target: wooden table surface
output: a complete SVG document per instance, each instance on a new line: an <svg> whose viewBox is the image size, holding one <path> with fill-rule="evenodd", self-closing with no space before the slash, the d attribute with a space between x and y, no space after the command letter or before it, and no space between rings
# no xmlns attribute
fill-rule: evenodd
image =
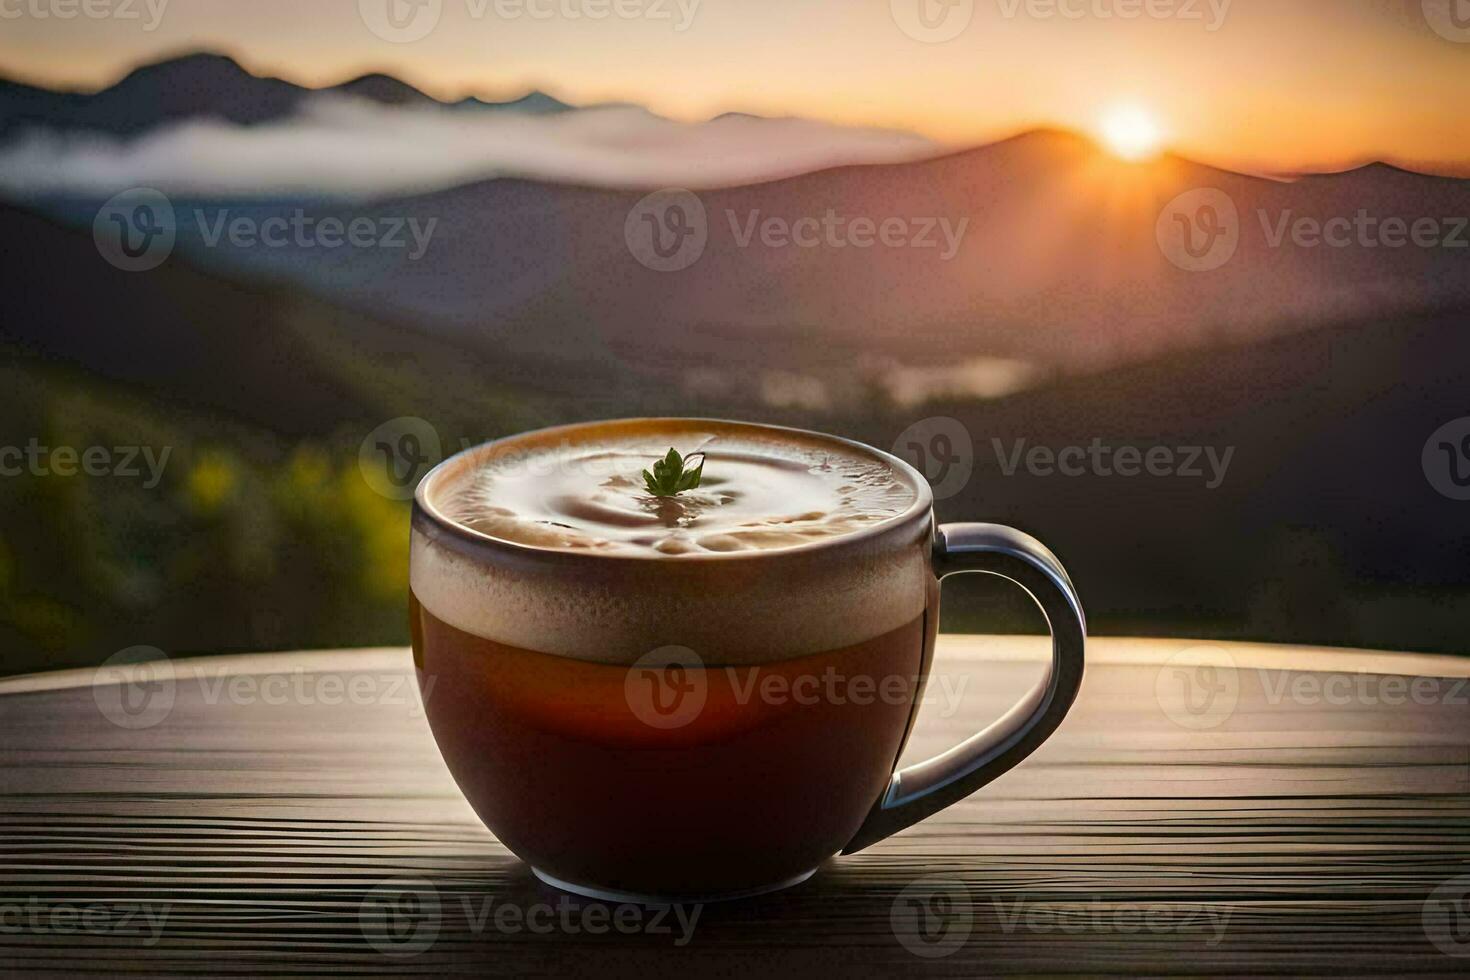
<svg viewBox="0 0 1470 980"><path fill-rule="evenodd" d="M170 661L166 680L125 688L86 670L0 680L0 968L7 972L275 974L351 973L694 976L838 971L855 974L1470 973L1470 659L1183 641L1093 639L1084 691L1061 731L1025 764L956 807L862 853L832 860L813 880L787 892L699 909L623 909L561 894L537 881L476 820L443 767L422 716L406 650L338 651ZM1038 638L946 637L909 760L930 755L981 727L1037 676L1045 646Z"/></svg>

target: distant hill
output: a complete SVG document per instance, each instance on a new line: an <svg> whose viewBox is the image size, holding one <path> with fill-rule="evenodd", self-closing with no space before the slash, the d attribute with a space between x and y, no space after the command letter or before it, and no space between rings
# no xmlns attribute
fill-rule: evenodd
<svg viewBox="0 0 1470 980"><path fill-rule="evenodd" d="M696 262L679 272L653 271L636 260L624 234L641 194L500 178L420 196L349 205L287 202L178 201L180 255L225 276L290 282L337 306L394 317L469 345L571 360L582 359L589 339L628 366L658 362L674 373L765 371L770 350L781 349L788 370L816 374L847 371L867 356L933 366L973 357L1013 358L1049 372L1086 373L1182 350L1267 337L1346 320L1390 316L1470 301L1470 248L1450 245L1470 234L1454 217L1470 215L1470 181L1421 176L1383 166L1286 182L1225 172L1172 157L1139 167L1112 160L1079 136L1041 132L923 162L839 168L757 185L700 192L708 240ZM401 249L238 248L205 242L197 218L288 216L302 206L312 218L435 221L431 248L417 260ZM1187 271L1164 254L1156 227L1169 201L1199 189L1224 193L1235 208L1239 245L1226 263L1210 271ZM1441 246L1298 245L1289 230L1297 221L1351 220L1361 212L1373 220L1432 221L1447 241ZM847 243L851 221L898 221L899 245ZM803 221L810 231L829 216L838 221L837 239L803 248L790 233ZM97 202L51 201L42 205L78 224L89 223ZM762 228L772 220L783 237L769 239Z"/></svg>
<svg viewBox="0 0 1470 980"><path fill-rule="evenodd" d="M964 491L938 504L941 520L998 520L1031 530L1056 548L1079 585L1087 608L1104 631L1214 636L1470 653L1470 507L1433 490L1420 457L1432 432L1453 419L1470 416L1470 306L1415 315L1346 322L1272 339L1179 353L1086 378L1073 379L988 403L954 402L926 405L924 415L959 419L974 441L975 472ZM1202 477L1041 474L1019 467L1010 476L997 454L1039 447L1089 446L1095 439L1108 447L1208 447L1232 454L1222 482L1209 489L1211 465L1201 456ZM918 412L858 434L889 447ZM968 589L958 582L946 594Z"/></svg>
<svg viewBox="0 0 1470 980"><path fill-rule="evenodd" d="M1440 424L1470 412L1470 306L1344 321L1253 340L1225 339L993 400L953 399L907 409L873 397L824 410L773 406L754 388L696 397L666 379L684 370L652 358L640 368L619 364L591 333L556 358L530 353L537 329L575 330L575 309L525 306L525 332L515 346L450 342L381 316L347 313L285 287L231 283L175 261L146 274L121 273L99 259L88 236L23 211L0 209L0 257L22 288L0 293L0 372L30 380L0 398L15 439L74 423L75 402L48 404L64 390L90 391L89 402L121 397L165 432L188 454L217 445L259 455L250 445L321 445L344 474L354 472L358 441L378 423L401 414L431 419L451 449L510 431L583 418L670 413L740 417L834 431L890 449L904 430L922 418L956 418L973 441L973 475L959 494L939 501L940 519L1012 522L1048 540L1073 571L1095 631L1250 638L1464 652L1470 598L1470 510L1434 492L1420 467L1423 443ZM1087 446L1096 441L1107 447L1205 449L1231 455L1217 487L1204 475L1140 476L1006 473L1000 457L1033 447ZM222 611L207 623L191 619L185 595L128 600L136 630L167 616L171 644L215 649L280 583L267 575L252 599L227 582L216 586ZM945 592L951 625L979 630L1037 627L1035 615L1000 588L958 581ZM837 357L820 336L792 330L779 346L754 345L737 355L742 363L780 371L791 360ZM332 641L333 634L314 633L305 607L297 632L277 636L283 646ZM11 507L0 525L0 546L34 538ZM165 519L171 498L148 498L157 536L184 535ZM139 642L98 622L103 651ZM86 596L61 563L46 581Z"/></svg>
<svg viewBox="0 0 1470 980"><path fill-rule="evenodd" d="M1118 162L1078 135L1042 130L979 148L914 162L842 167L765 183L699 192L707 241L696 262L679 272L657 272L638 263L628 243L629 215L644 193L499 178L420 195L351 204L291 201L177 200L179 258L231 280L290 284L334 306L400 322L483 351L576 363L591 349L631 370L653 364L669 375L729 389L758 380L779 348L784 368L852 391L850 374L874 358L929 367L975 358L999 358L1033 366L1032 376L1098 371L1176 351L1263 338L1346 320L1398 315L1470 300L1470 181L1414 174L1383 165L1286 181L1227 172L1171 156L1144 165ZM253 75L222 55L191 55L140 68L108 90L85 97L0 84L0 133L27 120L130 134L167 120L206 114L249 125L288 115L311 90ZM435 221L432 248L420 259L403 249L234 246L209 242L197 219L289 217L300 208L313 218ZM1239 243L1231 256L1209 272L1181 268L1159 239L1178 220L1163 213L1181 195L1218 193L1229 203ZM1431 222L1442 244L1364 242L1354 230L1342 248L1321 241L1323 225L1354 221L1361 214L1370 224ZM336 89L392 106L438 103L400 80L377 73L345 82ZM48 199L33 206L80 227L89 226L99 201ZM543 113L565 107L535 93L502 106L463 101L458 109ZM853 222L897 222L898 245L851 241ZM795 243L793 229L818 229L834 219L836 239L821 229L806 247Z"/></svg>
<svg viewBox="0 0 1470 980"><path fill-rule="evenodd" d="M291 289L229 282L174 261L140 276L115 269L100 257L90 237L23 210L0 206L0 259L22 288L0 291L0 339L9 360L69 366L101 379L156 392L165 400L295 438L328 435L348 421L373 424L399 414L423 414L479 434L486 425L534 426L556 401L571 391L594 389L618 396L621 382L592 358L578 371L487 349L474 353L390 320L340 310Z"/></svg>
<svg viewBox="0 0 1470 980"><path fill-rule="evenodd" d="M333 91L393 106L435 106L444 104L404 82L385 74L370 74L317 91L278 79L255 76L227 56L199 52L139 67L110 87L96 93L58 92L17 82L0 80L0 138L27 127L88 130L119 136L136 135L166 123L200 116L246 126L279 120L291 115L312 92ZM505 103L489 103L470 98L450 105L464 109L496 109L540 113L560 111L569 107L540 92Z"/></svg>

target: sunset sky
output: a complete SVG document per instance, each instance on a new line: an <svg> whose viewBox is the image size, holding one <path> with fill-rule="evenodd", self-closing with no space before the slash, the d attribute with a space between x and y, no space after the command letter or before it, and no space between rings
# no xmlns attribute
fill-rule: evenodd
<svg viewBox="0 0 1470 980"><path fill-rule="evenodd" d="M734 110L910 129L952 144L983 142L1036 126L1058 125L1096 132L1120 105L1146 114L1168 147L1198 159L1244 169L1333 169L1376 158L1444 172L1470 171L1470 23L1452 18L1451 0L955 0L927 0L930 29L914 15L919 0L365 0L129 0L139 19L41 16L66 7L57 0L0 0L0 72L27 81L62 87L101 88L136 64L200 48L228 52L253 71L320 86L368 71L388 71L442 97L475 94L500 100L536 88L575 104L628 100L677 119L699 119ZM390 26L382 8L396 2L407 30L428 29L421 39L394 43L374 33L368 21Z"/></svg>

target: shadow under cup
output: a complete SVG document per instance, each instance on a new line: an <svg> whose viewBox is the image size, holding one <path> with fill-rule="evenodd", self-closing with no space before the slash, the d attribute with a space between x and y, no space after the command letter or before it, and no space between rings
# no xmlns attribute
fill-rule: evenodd
<svg viewBox="0 0 1470 980"><path fill-rule="evenodd" d="M703 421L643 420L549 429L473 449L442 464L418 488L412 524L411 617L415 661L430 727L452 775L487 828L542 877L571 890L614 896L715 898L760 892L800 881L849 843L887 787L907 737L934 646L938 587L932 566L932 500L922 477L899 460L836 438L768 427ZM661 436L672 431L762 436L880 458L915 491L912 505L895 517L859 532L789 549L657 558L545 549L490 538L448 520L435 506L436 495L496 454L638 433L639 426Z"/></svg>

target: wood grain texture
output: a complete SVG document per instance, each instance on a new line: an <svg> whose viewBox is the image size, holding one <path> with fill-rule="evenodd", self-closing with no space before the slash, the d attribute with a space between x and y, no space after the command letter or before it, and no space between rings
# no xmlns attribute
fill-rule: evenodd
<svg viewBox="0 0 1470 980"><path fill-rule="evenodd" d="M1062 730L1028 762L958 806L862 853L831 861L814 880L784 893L702 908L688 943L672 914L650 933L652 912L623 912L624 934L586 899L569 900L537 881L476 820L445 771L420 713L405 651L350 651L222 658L176 663L171 711L148 728L120 728L109 693L86 671L0 681L0 959L5 972L248 975L471 972L505 976L859 974L1470 973L1470 908L1431 901L1436 888L1469 884L1470 811L1470 660L1216 643L1214 673L1173 658L1188 641L1093 640L1084 691ZM1036 677L1043 645L1033 638L946 638L909 761L939 752L992 719ZM1216 688L1217 701L1191 715L1182 699L1189 676ZM406 879L431 904L405 908L394 891ZM537 929L511 918L542 906ZM1385 675L1418 677L1418 688Z"/></svg>

